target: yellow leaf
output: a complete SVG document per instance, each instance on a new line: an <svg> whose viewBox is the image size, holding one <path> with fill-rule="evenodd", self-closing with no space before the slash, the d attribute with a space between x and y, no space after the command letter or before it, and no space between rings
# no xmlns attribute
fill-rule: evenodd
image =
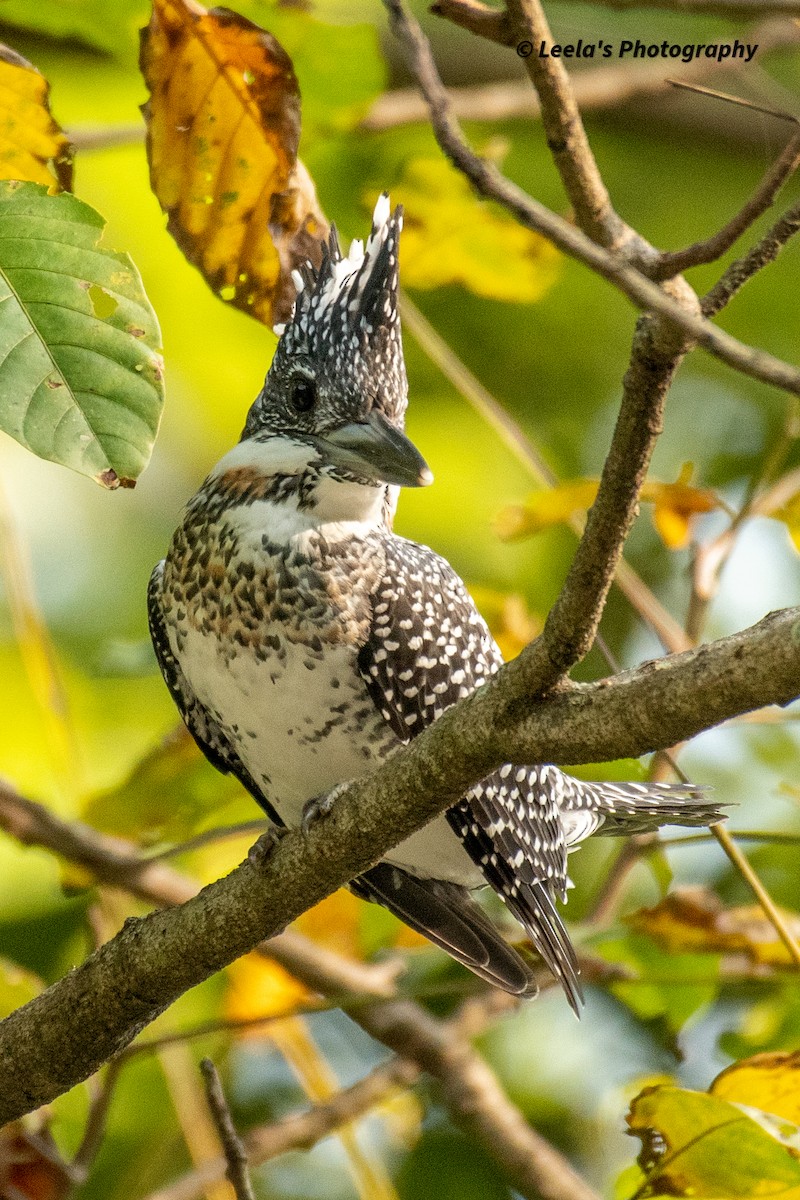
<svg viewBox="0 0 800 1200"><path fill-rule="evenodd" d="M513 540L534 535L549 527L569 522L575 515L587 511L596 499L599 481L585 478L578 478L532 494L523 505L510 506L501 512L495 522L495 529L501 540ZM657 531L669 549L681 549L688 543L692 519L696 514L710 512L720 504L713 490L692 486L689 482L692 470L692 464L685 464L677 480L672 484L650 479L642 486L641 499L654 505L653 521Z"/></svg>
<svg viewBox="0 0 800 1200"><path fill-rule="evenodd" d="M627 1119L630 1132L642 1140L639 1163L644 1179L634 1194L640 1200L649 1197L690 1197L694 1200L758 1200L779 1196L781 1200L800 1200L800 1164L797 1153L797 1137L800 1131L793 1125L779 1129L766 1114L750 1115L720 1097L670 1086L647 1088L632 1102Z"/></svg>
<svg viewBox="0 0 800 1200"><path fill-rule="evenodd" d="M777 520L781 521L786 527L792 544L796 550L800 553L800 494L797 494L785 505L771 514Z"/></svg>
<svg viewBox="0 0 800 1200"><path fill-rule="evenodd" d="M520 226L509 214L478 199L463 176L442 159L419 158L409 163L402 179L392 188L393 198L405 206L405 220L402 247L402 267L405 286L427 290L450 284L460 284L473 293L502 301L530 303L539 299L556 280L561 256L546 239Z"/></svg>
<svg viewBox="0 0 800 1200"><path fill-rule="evenodd" d="M33 65L8 47L0 44L0 179L28 181L48 186L52 192L72 189L72 148L66 136L51 115L49 104L49 84Z"/></svg>
<svg viewBox="0 0 800 1200"><path fill-rule="evenodd" d="M143 109L147 123L151 186L169 217L168 227L187 259L197 266L214 291L225 300L267 324L286 320L296 295L290 272L308 258L318 264L327 227L309 175L297 158L300 124L300 94L291 61L275 38L245 18L224 8L208 11L194 0L154 0L151 20L143 35L141 65L151 97Z"/></svg>
<svg viewBox="0 0 800 1200"><path fill-rule="evenodd" d="M673 484L647 480L641 490L641 498L654 504L653 520L656 529L667 547L674 550L685 548L688 544L691 531L691 520L695 515L712 511L720 505L718 499L712 490L693 486L689 483L693 470L692 463L685 463L682 468L678 478Z"/></svg>
<svg viewBox="0 0 800 1200"><path fill-rule="evenodd" d="M231 964L227 971L228 983L224 1008L226 1018L232 1021L253 1021L261 1017L270 1018L290 1015L311 1002L312 994L307 988L276 963L256 953L251 953ZM242 1031L242 1036L264 1037L264 1030L256 1026Z"/></svg>
<svg viewBox="0 0 800 1200"><path fill-rule="evenodd" d="M800 1051L792 1052L775 1052L756 1055L726 1068L714 1081L709 1090L714 1095L734 1103L745 1104L773 1114L800 1125Z"/></svg>
<svg viewBox="0 0 800 1200"><path fill-rule="evenodd" d="M495 523L495 529L501 540L511 540L531 536L547 528L568 522L576 513L588 510L596 498L599 481L579 478L533 493L522 506L511 506L500 513Z"/></svg>
<svg viewBox="0 0 800 1200"><path fill-rule="evenodd" d="M518 655L522 649L538 636L542 628L541 619L529 613L524 597L517 593L507 593L486 587L470 587L470 592L500 648L505 660L509 661Z"/></svg>
<svg viewBox="0 0 800 1200"><path fill-rule="evenodd" d="M647 934L670 952L679 951L721 952L728 954L744 954L754 962L770 965L783 965L791 961L785 947L778 937L772 925L757 906L726 909L712 892L699 887L678 889L653 908L639 910L626 919L637 931ZM783 911L783 917L794 936L800 936L800 915Z"/></svg>

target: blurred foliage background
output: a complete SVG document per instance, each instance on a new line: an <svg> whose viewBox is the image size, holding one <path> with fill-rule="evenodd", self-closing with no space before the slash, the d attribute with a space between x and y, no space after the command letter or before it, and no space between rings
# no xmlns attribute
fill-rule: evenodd
<svg viewBox="0 0 800 1200"><path fill-rule="evenodd" d="M256 817L252 803L175 738L176 714L146 640L145 588L152 565L164 553L182 505L238 435L274 350L275 336L213 296L166 234L139 135L113 145L107 129L137 125L146 92L137 67L137 32L149 15L141 0L1 0L0 35L51 80L53 113L80 142L74 190L108 219L107 244L132 254L163 327L168 400L152 463L134 491L112 493L31 456L5 437L0 444L0 545L7 602L0 609L0 769L25 795L151 847L164 847L209 828ZM358 125L382 90L406 85L376 0L320 0L312 9L245 0L236 8L275 33L293 58L303 97L302 156L315 181L323 208L346 237L364 235L374 197L387 188L409 213L406 285L415 304L517 422L561 479L597 476L607 449L636 316L626 301L597 277L543 249L524 273L510 235L478 236L473 202L421 123L366 133ZM554 991L504 1020L483 1038L480 1046L530 1120L576 1159L593 1184L607 1189L635 1152L622 1133L625 1104L646 1080L666 1075L700 1089L734 1057L799 1043L800 1006L788 975L722 983L719 952L664 948L614 915L601 931L583 924L618 845L594 841L571 861L576 887L568 909L575 938L611 960L632 964L653 982L590 992L580 1027ZM444 553L467 581L511 653L535 632L564 579L575 536L559 525L510 544L497 537L497 516L536 489L531 475L407 333L411 435L435 471L435 488L403 495L397 530ZM268 1121L331 1086L357 1080L385 1053L339 1013L326 1013L242 1039L222 1033L130 1062L118 1084L103 1147L81 1198L141 1198L204 1154L194 1056L201 1050L226 1059L229 1094L242 1124ZM674 249L715 231L742 204L783 142L784 127L766 115L720 112L712 100L640 102L586 118L593 146L619 212L658 245ZM281 1159L258 1174L260 1195L308 1200L379 1196L500 1197L510 1195L495 1166L453 1129L434 1091L422 1088L361 1124L353 1140L328 1139L311 1152ZM53 856L0 839L0 1012L8 1011L84 956L133 909L125 897L95 890ZM694 481L736 508L792 415L787 398L696 353L680 368L651 477L671 483L690 462ZM681 755L682 766L735 808L732 827L799 835L796 713L774 722L742 722L700 737ZM798 598L800 563L784 522L757 517L741 533L710 616L708 636L727 634ZM746 341L792 360L800 342L796 243L738 297L721 324ZM549 10L557 38L711 41L743 34L740 24L714 18L553 3ZM711 841L644 858L631 873L619 913L657 903L668 880L709 884L728 905L750 904L749 892ZM242 964L188 995L159 1021L160 1032L192 1027L205 1019L292 1007L291 985ZM563 196L538 124L522 120L468 126L473 143L502 158L507 173L547 205L564 212ZM680 622L686 616L692 548L667 547L644 509L629 543L627 558ZM305 919L306 931L358 955L379 953L402 936L388 915L344 896ZM516 56L427 17L427 27L447 81L460 85L522 76ZM718 85L767 103L800 110L797 51L772 54ZM626 666L660 652L658 643L616 591L602 623L605 640ZM797 845L759 842L750 857L776 901L800 910ZM179 862L200 880L213 879L241 859L249 841L239 837L186 854ZM413 942L408 987L465 983L462 971ZM87 1108L86 1087L54 1104L54 1135L65 1153L76 1147ZM719 507L692 518L692 539L707 541L728 521ZM597 770L635 778L643 766L623 762ZM695 270L691 280L701 289L720 273L718 266ZM595 651L580 670L586 678L608 669ZM800 451L793 442L785 468L800 466Z"/></svg>

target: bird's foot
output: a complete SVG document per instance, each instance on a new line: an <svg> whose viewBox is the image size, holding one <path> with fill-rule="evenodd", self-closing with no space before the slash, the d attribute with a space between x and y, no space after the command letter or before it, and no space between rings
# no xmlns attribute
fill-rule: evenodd
<svg viewBox="0 0 800 1200"><path fill-rule="evenodd" d="M301 824L302 833L308 834L313 825L319 820L329 816L338 797L348 789L349 781L335 786L331 791L310 799L304 806Z"/></svg>
<svg viewBox="0 0 800 1200"><path fill-rule="evenodd" d="M288 831L284 826L270 825L266 831L261 835L248 852L248 859L252 865L258 869L262 869L272 856L276 848Z"/></svg>

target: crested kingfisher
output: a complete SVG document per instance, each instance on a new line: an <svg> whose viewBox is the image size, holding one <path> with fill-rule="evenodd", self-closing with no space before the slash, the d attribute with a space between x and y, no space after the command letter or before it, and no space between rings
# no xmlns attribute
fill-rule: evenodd
<svg viewBox="0 0 800 1200"><path fill-rule="evenodd" d="M249 411L239 443L216 465L186 508L165 559L155 567L148 590L150 627L161 670L188 729L214 766L237 777L275 823L296 828L322 809L338 788L381 762L496 672L503 662L497 645L456 571L432 550L391 532L400 488L428 485L433 474L404 432L407 386L398 309L398 248L403 216L383 194L376 205L370 236L343 255L334 229L324 247L321 264L294 272L297 297L262 388ZM472 892L488 884L500 895L578 1011L582 997L576 955L554 901L566 898L568 851L591 834L628 834L657 829L661 824L705 825L723 818L700 789L689 785L579 782L552 765L504 765L478 783L453 807L404 841L349 885L358 896L380 903L482 978L515 995L535 995L534 972L474 900Z"/></svg>

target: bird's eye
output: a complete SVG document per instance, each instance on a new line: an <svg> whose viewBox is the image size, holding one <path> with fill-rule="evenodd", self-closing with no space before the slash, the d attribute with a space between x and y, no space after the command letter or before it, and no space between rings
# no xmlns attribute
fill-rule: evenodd
<svg viewBox="0 0 800 1200"><path fill-rule="evenodd" d="M311 411L316 403L317 393L315 383L311 380L302 377L295 380L291 386L290 397L290 403L296 413L307 413Z"/></svg>

